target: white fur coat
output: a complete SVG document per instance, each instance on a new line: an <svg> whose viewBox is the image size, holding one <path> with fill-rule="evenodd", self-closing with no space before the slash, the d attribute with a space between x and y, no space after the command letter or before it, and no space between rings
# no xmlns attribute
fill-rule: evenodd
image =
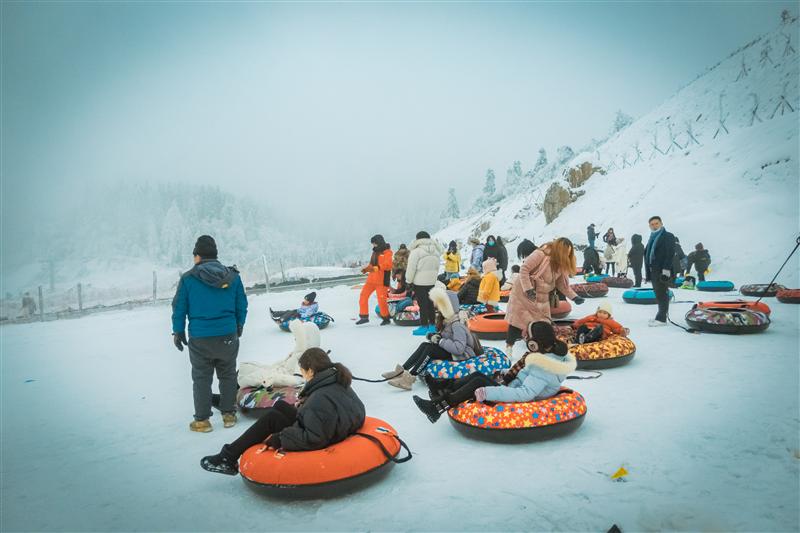
<svg viewBox="0 0 800 533"><path fill-rule="evenodd" d="M294 348L282 361L271 364L262 364L254 362L244 362L240 364L238 375L238 382L240 387L277 386L293 386L299 384L299 378L294 375L299 372L298 361L305 350L315 347L320 347L320 331L316 324L299 320L291 320L289 324L289 328L294 337L295 344Z"/></svg>

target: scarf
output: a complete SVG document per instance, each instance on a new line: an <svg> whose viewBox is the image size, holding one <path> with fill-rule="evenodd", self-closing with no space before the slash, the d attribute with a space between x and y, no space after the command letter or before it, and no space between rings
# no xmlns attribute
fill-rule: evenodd
<svg viewBox="0 0 800 533"><path fill-rule="evenodd" d="M647 262L650 266L652 264L656 246L658 241L661 236L665 231L665 227L662 226L659 230L651 232L648 242L647 247L649 251L647 258Z"/></svg>

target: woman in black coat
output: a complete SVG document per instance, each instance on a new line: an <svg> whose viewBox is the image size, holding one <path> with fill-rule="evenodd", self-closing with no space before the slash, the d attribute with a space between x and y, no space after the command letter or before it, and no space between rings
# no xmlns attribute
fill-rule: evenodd
<svg viewBox="0 0 800 533"><path fill-rule="evenodd" d="M319 348L310 348L300 356L298 363L306 385L299 394L298 408L280 400L236 440L223 446L220 453L202 458L201 467L208 471L233 475L238 474L238 460L245 451L252 446L262 443L272 448L290 451L305 451L322 449L345 439L362 427L366 416L363 404L351 387L352 375L342 363L332 363L326 352Z"/></svg>

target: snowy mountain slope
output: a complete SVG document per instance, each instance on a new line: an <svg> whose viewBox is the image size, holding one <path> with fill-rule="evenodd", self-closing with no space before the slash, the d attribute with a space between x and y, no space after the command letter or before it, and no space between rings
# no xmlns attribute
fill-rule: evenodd
<svg viewBox="0 0 800 533"><path fill-rule="evenodd" d="M606 176L596 173L579 189L585 193L548 225L537 205L552 182L566 184L561 176L533 187L478 214L456 222L436 234L439 239L464 241L469 235L499 234L511 241L525 237L540 241L564 235L579 243L586 243L585 228L592 221L602 230L613 227L618 235L629 237L634 232L647 235L646 219L654 213L663 216L666 226L680 238L687 253L696 242L703 242L713 255L715 276L733 277L737 281L761 281L769 277L790 250L798 229L798 86L797 19L749 43L677 92L674 96L602 144L577 154L564 168L587 161L608 170ZM786 283L797 285L797 260L780 278ZM748 74L741 75L743 61ZM759 237L743 240L743 234Z"/></svg>

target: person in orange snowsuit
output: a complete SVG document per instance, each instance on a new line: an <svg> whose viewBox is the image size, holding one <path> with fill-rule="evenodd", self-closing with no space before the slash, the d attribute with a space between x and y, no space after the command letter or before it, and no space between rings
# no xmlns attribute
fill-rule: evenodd
<svg viewBox="0 0 800 533"><path fill-rule="evenodd" d="M380 313L382 318L381 325L386 325L391 323L388 310L387 299L393 260L392 252L382 235L378 234L372 237L370 241L373 246L373 251L368 265L362 268L362 273L368 274L367 279L361 291L359 301L359 319L355 325L360 325L369 322L369 298L374 291L377 295Z"/></svg>

